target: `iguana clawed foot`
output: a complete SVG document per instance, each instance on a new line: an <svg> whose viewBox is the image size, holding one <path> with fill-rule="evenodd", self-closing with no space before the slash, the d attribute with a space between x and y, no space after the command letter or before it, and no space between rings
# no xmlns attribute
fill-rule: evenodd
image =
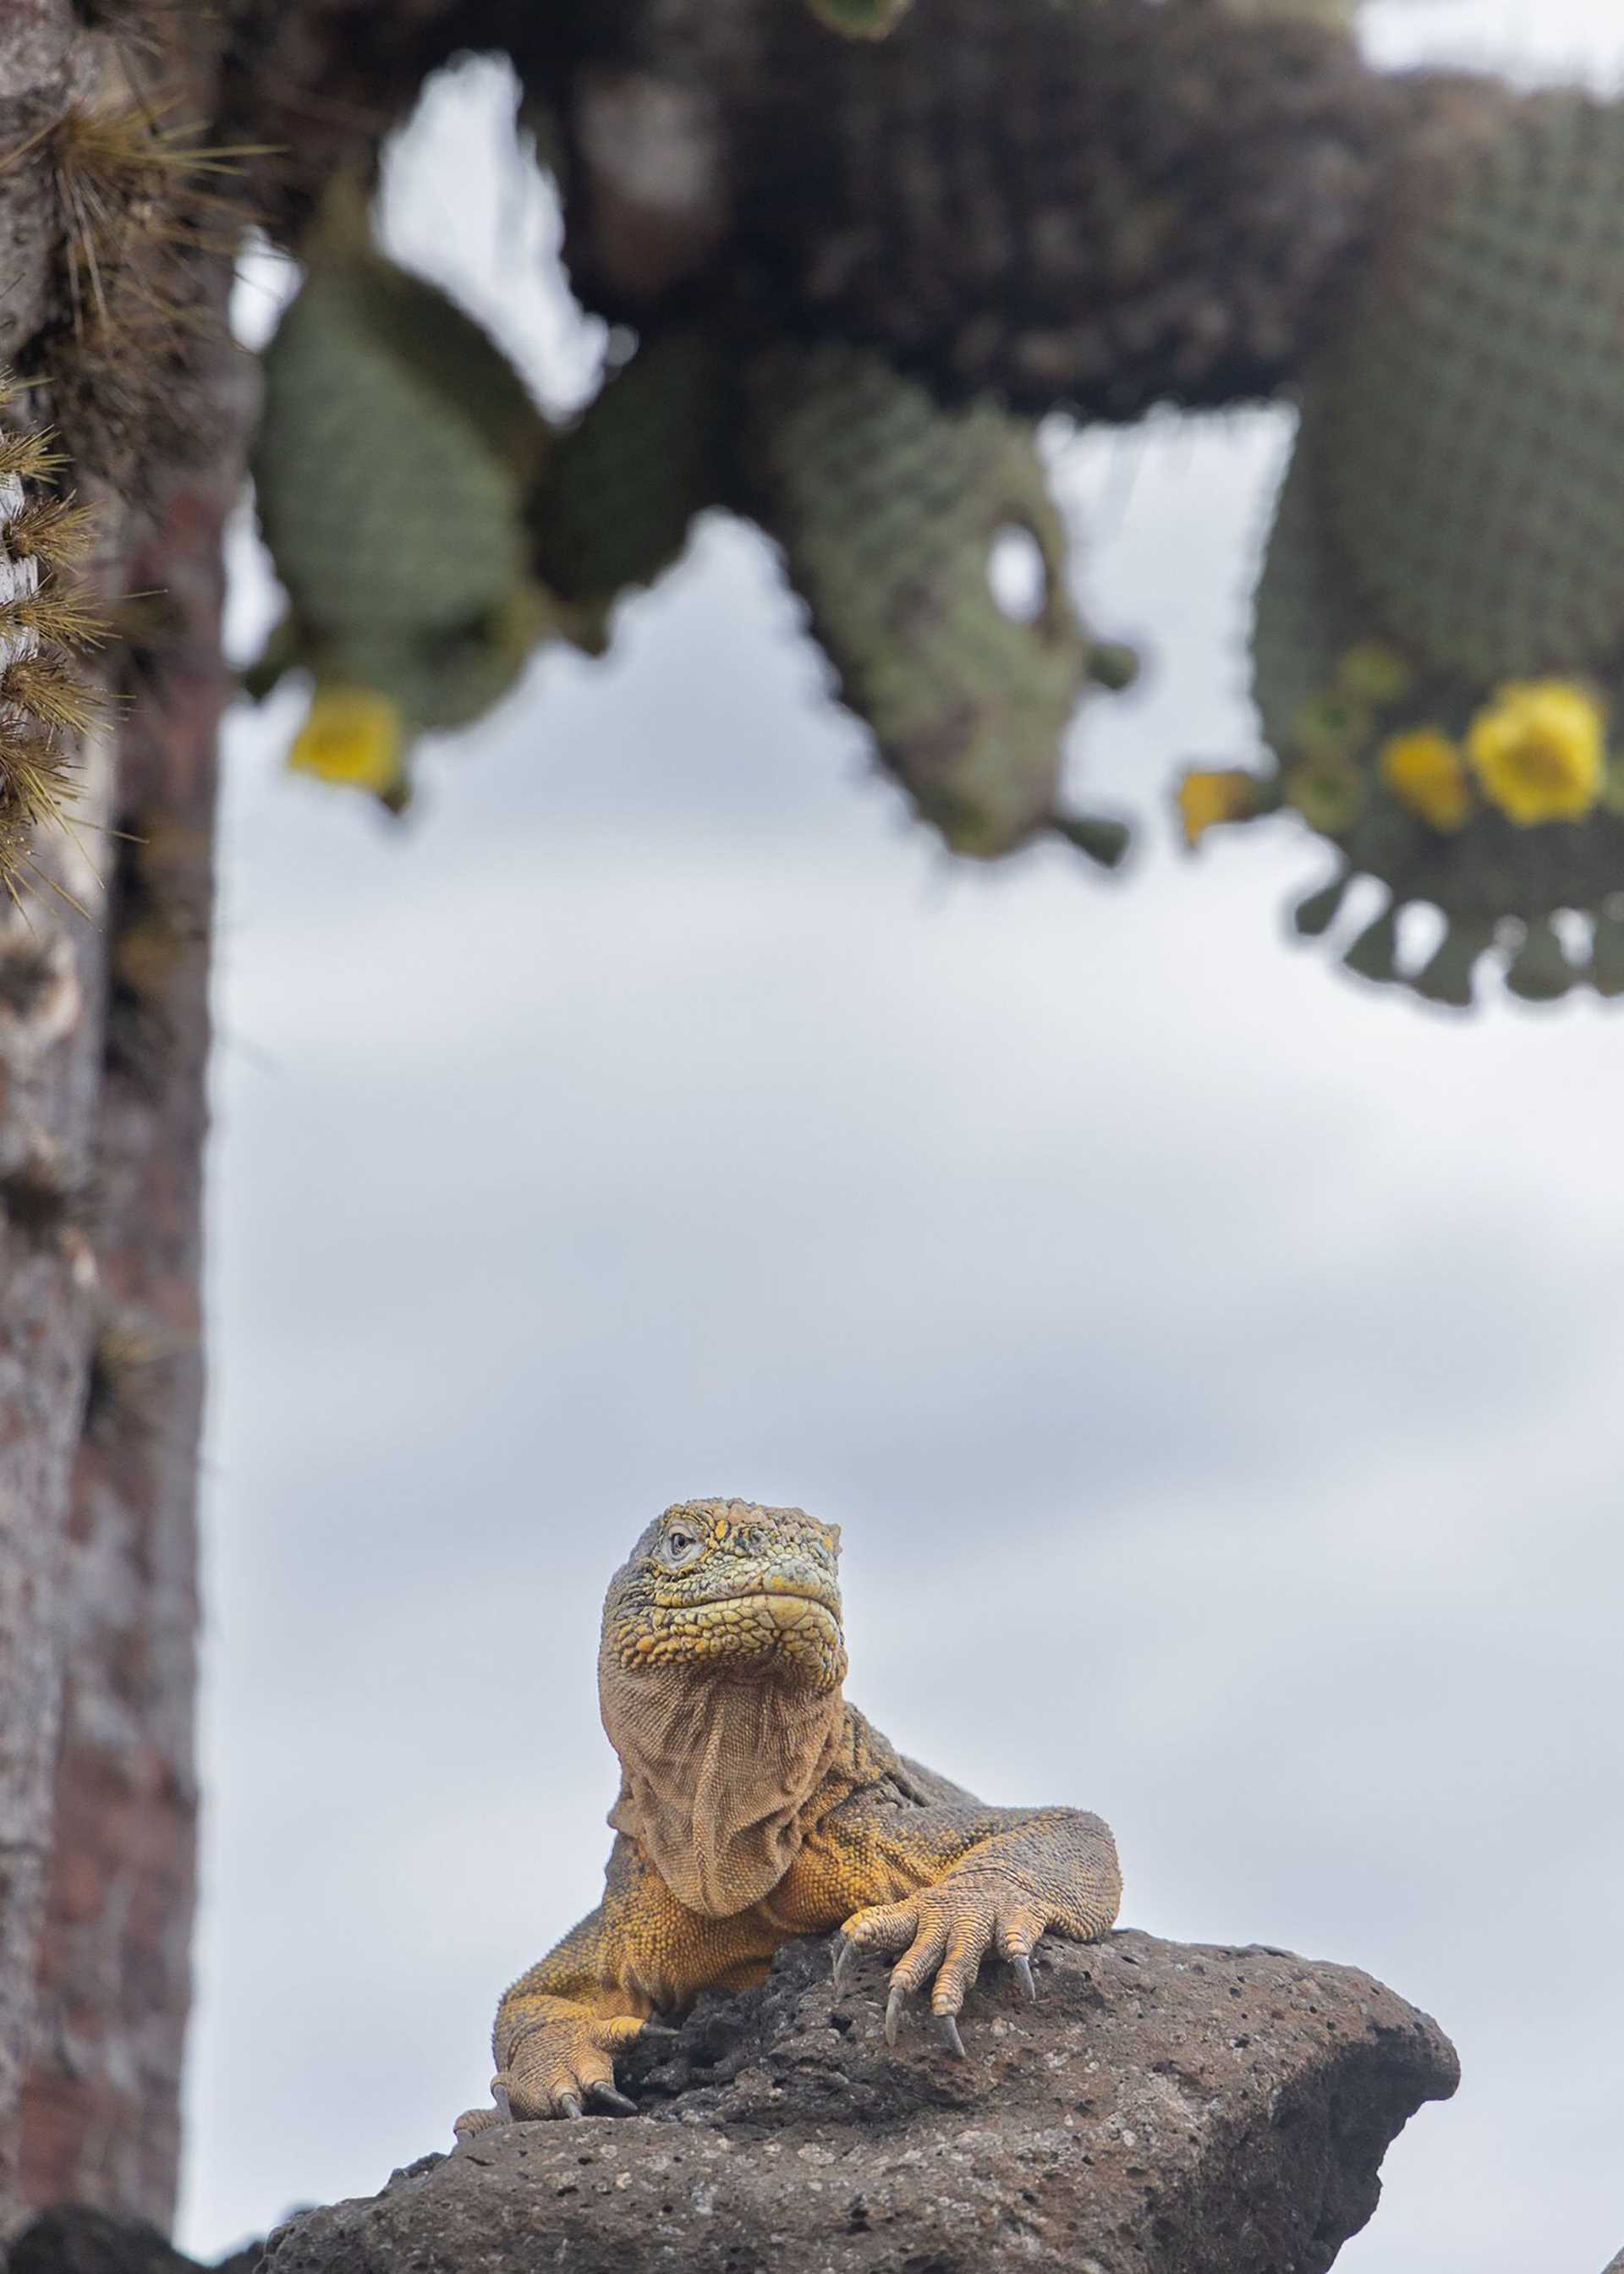
<svg viewBox="0 0 1624 2274"><path fill-rule="evenodd" d="M583 2014L579 2018L553 2016L529 2031L511 2049L491 2088L497 2105L517 2121L545 2118L581 2119L589 2110L635 2114L635 2104L615 2087L613 2056L636 2042L649 2024L634 2017L601 2018Z"/></svg>
<svg viewBox="0 0 1624 2274"><path fill-rule="evenodd" d="M993 1951L1010 1966L1028 1999L1036 1997L1029 1954L1051 1919L1029 1888L1003 1871L959 1867L935 1885L900 1902L859 1910L834 1938L833 1963L836 1991L842 1989L851 1964L858 1953L902 1954L892 1970L884 2022L887 2042L894 2046L906 1998L932 1981L931 2005L936 2032L955 2056L966 2055L956 2017L985 1957Z"/></svg>

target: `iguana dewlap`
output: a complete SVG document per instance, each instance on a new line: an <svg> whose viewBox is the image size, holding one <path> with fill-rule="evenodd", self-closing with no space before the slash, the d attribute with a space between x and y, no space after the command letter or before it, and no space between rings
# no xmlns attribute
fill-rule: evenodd
<svg viewBox="0 0 1624 2274"><path fill-rule="evenodd" d="M532 2119L633 2106L615 2088L613 2059L657 2014L680 2013L704 1987L739 1991L762 1981L776 1947L795 1935L838 1927L836 1979L856 1952L895 1954L885 2025L892 2040L905 1998L925 1988L946 2044L962 2053L956 2017L984 1957L996 1953L1033 1993L1030 1953L1047 1930L1088 1940L1108 1931L1119 1908L1120 1878L1112 1835L1098 1816L1069 1809L992 1808L898 1754L841 1694L847 1665L837 1575L838 1531L793 1510L709 1499L673 1506L647 1529L608 1587L598 1662L602 1717L623 1769L603 1902L502 1996L493 2031L495 2107L458 2120L461 2135L507 2116Z"/></svg>

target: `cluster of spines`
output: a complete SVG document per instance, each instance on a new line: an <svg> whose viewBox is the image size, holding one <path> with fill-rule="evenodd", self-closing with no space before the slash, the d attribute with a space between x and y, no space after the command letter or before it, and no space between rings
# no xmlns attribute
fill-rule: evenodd
<svg viewBox="0 0 1624 2274"><path fill-rule="evenodd" d="M105 10L97 27L109 32L103 83L0 155L0 170L28 170L57 222L54 312L36 348L51 374L53 405L74 437L74 457L98 466L124 494L139 486L154 418L183 401L195 412L197 394L176 389L176 369L187 337L219 319L202 258L233 245L241 220L216 180L244 154L206 147L198 131L179 123L178 99L162 85L142 87L149 64L161 79L177 11L144 3ZM16 900L34 865L35 836L41 826L68 823L74 800L74 744L100 707L82 658L109 636L109 625L71 575L94 546L93 515L53 487L62 462L46 429L18 410L23 387L0 373L0 890Z"/></svg>
<svg viewBox="0 0 1624 2274"><path fill-rule="evenodd" d="M56 315L47 350L64 408L82 443L111 460L128 459L138 471L147 427L175 402L177 369L197 334L222 328L218 296L204 282L207 258L233 253L244 216L226 185L247 151L208 147L199 128L183 120L181 96L161 82L147 92L137 82L121 43L109 55L105 85L3 154L0 166L36 168L58 221Z"/></svg>
<svg viewBox="0 0 1624 2274"><path fill-rule="evenodd" d="M48 429L4 423L4 416L21 391L14 379L0 373L0 889L15 900L32 867L34 832L42 825L64 824L73 800L74 741L96 716L99 698L82 671L82 657L108 636L105 621L75 583L71 572L93 547L92 514L50 487L58 461Z"/></svg>

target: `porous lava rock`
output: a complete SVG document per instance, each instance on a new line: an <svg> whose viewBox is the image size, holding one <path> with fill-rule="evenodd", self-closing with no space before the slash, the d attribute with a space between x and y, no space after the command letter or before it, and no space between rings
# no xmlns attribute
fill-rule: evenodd
<svg viewBox="0 0 1624 2274"><path fill-rule="evenodd" d="M251 2243L210 2268L175 2250L157 2230L145 2222L126 2219L86 2206L63 2205L41 2213L11 2243L9 2254L0 2246L0 2274L255 2274L263 2246Z"/></svg>
<svg viewBox="0 0 1624 2274"><path fill-rule="evenodd" d="M823 1943L786 1945L761 1990L702 1999L674 2039L637 2048L619 2067L641 2114L492 2127L448 2156L427 2156L395 2174L381 2194L304 2214L270 2238L263 2274L526 2274L557 2266L583 2274L976 2274L1019 2266L1081 2274L1320 2274L1377 2207L1382 2153L1419 2105L1455 2090L1459 2065L1437 2024L1364 1973L1264 1947L1186 1946L1124 1931L1094 1946L1044 1945L1037 1959L1038 2002L1026 2005L1012 1978L989 1967L962 2016L968 2058L955 2060L918 2014L892 2052L883 2037L884 1969L865 1960L837 1998Z"/></svg>

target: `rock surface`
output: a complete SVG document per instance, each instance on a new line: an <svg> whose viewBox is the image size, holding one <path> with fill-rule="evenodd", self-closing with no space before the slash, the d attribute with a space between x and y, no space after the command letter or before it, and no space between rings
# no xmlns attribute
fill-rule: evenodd
<svg viewBox="0 0 1624 2274"><path fill-rule="evenodd" d="M1038 2003L1026 2005L1011 1978L989 1968L962 2016L968 2059L955 2061L918 2015L891 2053L883 2035L884 1969L865 1961L837 2001L821 1942L786 1946L761 1991L702 2000L674 2041L637 2049L619 2067L643 2114L492 2128L448 2157L426 2157L395 2175L382 2194L301 2215L270 2238L264 2274L522 2274L565 2266L574 2274L982 2274L1015 2266L1090 2274L1320 2274L1376 2208L1381 2154L1420 2103L1454 2091L1459 2066L1437 2024L1364 1974L1274 1951L1182 1946L1122 1931L1094 1946L1044 1945L1037 1960Z"/></svg>
<svg viewBox="0 0 1624 2274"><path fill-rule="evenodd" d="M9 2254L0 2248L0 2267L5 2274L254 2274L262 2246L250 2245L209 2269L176 2251L154 2227L80 2206L62 2206L40 2215L11 2243Z"/></svg>

